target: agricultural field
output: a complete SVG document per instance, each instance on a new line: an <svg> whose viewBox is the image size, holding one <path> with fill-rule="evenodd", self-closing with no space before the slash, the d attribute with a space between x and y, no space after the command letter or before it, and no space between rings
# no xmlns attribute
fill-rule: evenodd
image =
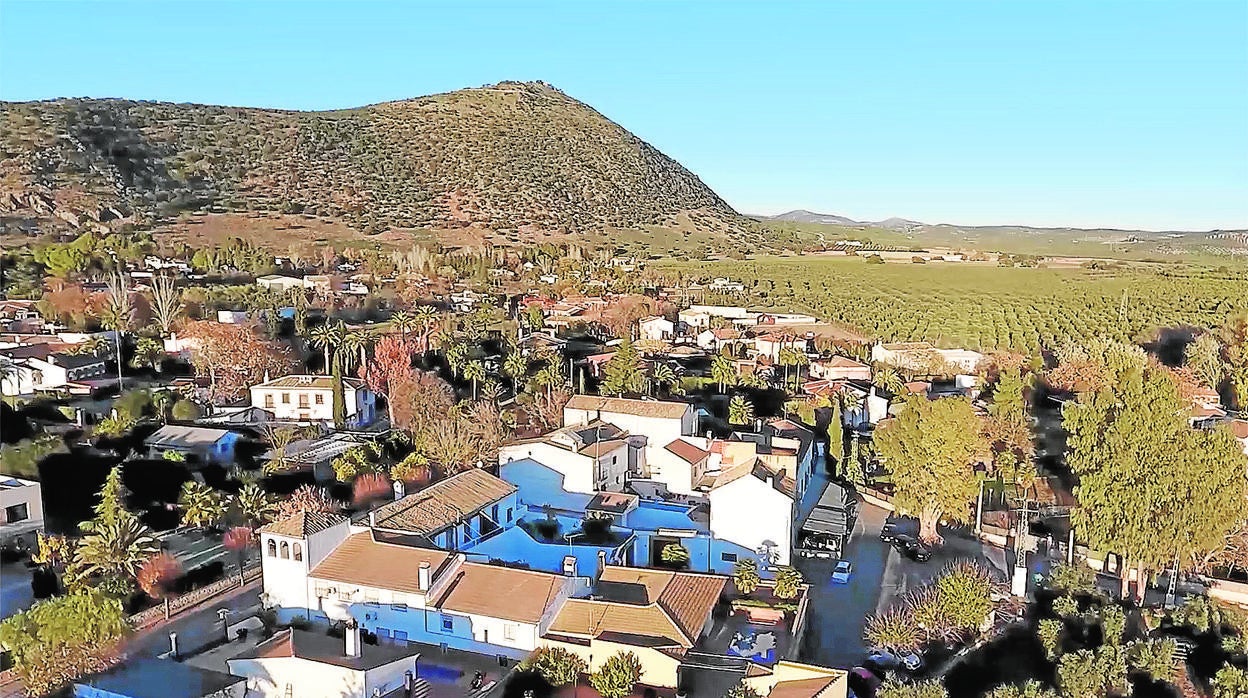
<svg viewBox="0 0 1248 698"><path fill-rule="evenodd" d="M706 297L706 301L793 309L849 325L882 340L927 340L944 347L962 347L979 350L1008 349L1031 352L1100 335L1132 340L1147 339L1157 328L1184 325L1207 327L1220 323L1231 311L1248 309L1248 270L1243 267L1210 269L1182 266L1125 266L1114 269L1084 269L1018 268L960 263L903 263L869 264L860 258L770 257L745 261L689 262L668 261L654 264L669 275L689 279L727 276L746 284L745 297Z"/></svg>

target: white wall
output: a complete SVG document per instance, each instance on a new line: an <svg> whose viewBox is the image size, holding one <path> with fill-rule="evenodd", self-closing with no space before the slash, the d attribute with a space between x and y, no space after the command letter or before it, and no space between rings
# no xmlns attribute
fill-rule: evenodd
<svg viewBox="0 0 1248 698"><path fill-rule="evenodd" d="M538 645L538 625L517 622L473 614L466 614L447 609L444 613L469 617L473 639L479 642L526 651L533 651Z"/></svg>
<svg viewBox="0 0 1248 698"><path fill-rule="evenodd" d="M312 535L308 540L262 532L260 544L264 591L268 596L270 604L280 605L284 608L298 608L317 609L317 600L312 591L312 584L309 578L310 570L329 555L350 533L349 522L345 519L338 524ZM291 557L284 559L280 557L281 545L284 541L291 547ZM296 542L302 547L302 560L294 560L293 547ZM278 547L278 556L270 556L268 543L271 539Z"/></svg>
<svg viewBox="0 0 1248 698"><path fill-rule="evenodd" d="M366 692L363 698L369 698L375 694L385 695L403 686L405 672L411 672L414 677L418 673L416 668L418 655L414 655L367 671L365 677L365 684Z"/></svg>
<svg viewBox="0 0 1248 698"><path fill-rule="evenodd" d="M664 483L671 492L683 494L692 494L693 468L688 462L680 458L663 448L655 448L647 457L650 479Z"/></svg>
<svg viewBox="0 0 1248 698"><path fill-rule="evenodd" d="M273 412L276 419L280 421L330 421L334 420L333 409L333 389L320 389L305 387L272 388L256 386L251 388L252 406ZM350 418L355 412L355 402L350 388L346 388L347 395L345 400L346 416ZM300 395L305 395L307 400L307 408L300 405ZM270 408L264 398L268 395L272 395L273 402ZM289 396L289 402L285 403L281 400L284 394ZM316 395L320 395L322 400L320 404L316 403Z"/></svg>
<svg viewBox="0 0 1248 698"><path fill-rule="evenodd" d="M792 544L794 501L767 483L751 475L712 490L709 494L710 506L710 528L715 538L757 550L767 541L775 544L775 549L779 553L778 564L785 565L790 563Z"/></svg>
<svg viewBox="0 0 1248 698"><path fill-rule="evenodd" d="M569 492L590 494L594 493L594 463L592 458L543 442L531 442L500 447L499 453L499 463L504 464L510 461L530 458L564 475L564 489Z"/></svg>
<svg viewBox="0 0 1248 698"><path fill-rule="evenodd" d="M332 696L336 698L368 698L366 687L365 672L302 659L281 657L282 658L233 659L226 661L231 674L247 678L248 696L262 696L266 698L285 698L289 695L298 696Z"/></svg>
<svg viewBox="0 0 1248 698"><path fill-rule="evenodd" d="M6 541L11 538L28 534L32 537L36 531L42 530L44 525L43 503L40 482L18 479L25 486L0 489L0 541ZM6 508L24 503L27 508L27 518L9 523Z"/></svg>

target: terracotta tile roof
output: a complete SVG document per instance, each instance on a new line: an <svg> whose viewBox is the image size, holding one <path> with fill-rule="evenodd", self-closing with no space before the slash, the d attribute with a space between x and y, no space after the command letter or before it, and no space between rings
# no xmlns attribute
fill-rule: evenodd
<svg viewBox="0 0 1248 698"><path fill-rule="evenodd" d="M267 382L257 384L254 388L313 389L327 390L333 388L333 380L331 376L308 374L293 374L273 379ZM359 388L364 386L364 382L358 378L344 377L343 382L347 387Z"/></svg>
<svg viewBox="0 0 1248 698"><path fill-rule="evenodd" d="M1228 426L1234 436L1238 439L1248 439L1248 420L1239 419L1229 421Z"/></svg>
<svg viewBox="0 0 1248 698"><path fill-rule="evenodd" d="M581 448L578 452L597 458L626 444L623 440L614 439L612 440L606 440L587 445Z"/></svg>
<svg viewBox="0 0 1248 698"><path fill-rule="evenodd" d="M848 368L868 368L870 367L866 364L850 358L837 355L835 355L821 362L831 367Z"/></svg>
<svg viewBox="0 0 1248 698"><path fill-rule="evenodd" d="M565 405L565 409L572 409L588 411L611 412L636 416L675 419L683 416L690 405L678 402L611 398L587 395L576 395Z"/></svg>
<svg viewBox="0 0 1248 698"><path fill-rule="evenodd" d="M350 536L312 570L309 576L321 579L408 593L421 594L416 573L421 563L426 562L435 570L447 560L449 554L443 551L412 547L375 541L369 531Z"/></svg>
<svg viewBox="0 0 1248 698"><path fill-rule="evenodd" d="M771 691L767 694L766 698L814 698L822 693L826 689L842 677L839 675L778 682L773 686Z"/></svg>
<svg viewBox="0 0 1248 698"><path fill-rule="evenodd" d="M558 613L547 632L551 633L596 638L607 634L636 636L652 638L662 638L673 646L688 648L693 644L668 615L655 605L633 606L588 599L568 599Z"/></svg>
<svg viewBox="0 0 1248 698"><path fill-rule="evenodd" d="M597 590L603 597L590 600L576 599L568 601L557 616L551 631L595 637L606 632L668 638L687 648L696 642L706 621L719 601L727 582L727 577L636 568L607 567L601 576Z"/></svg>
<svg viewBox="0 0 1248 698"><path fill-rule="evenodd" d="M707 458L710 454L706 451L691 443L682 439L677 439L665 445L665 449L683 460L691 464L696 464Z"/></svg>
<svg viewBox="0 0 1248 698"><path fill-rule="evenodd" d="M765 483L771 478L773 488L791 498L796 497L796 481L782 469L771 467L755 458L753 461L740 464L724 470L716 477L712 485L712 489L720 488L748 476L752 476Z"/></svg>
<svg viewBox="0 0 1248 698"><path fill-rule="evenodd" d="M298 538L306 538L310 536L347 520L344 516L338 514L318 512L310 512L302 511L285 518L266 525L258 530L262 533L269 533Z"/></svg>
<svg viewBox="0 0 1248 698"><path fill-rule="evenodd" d="M361 657L350 657L345 655L345 640L333 637L317 632L288 629L279 632L272 637L233 659L297 658L362 671L373 669L407 657L412 657L418 654L414 649L399 646L361 644Z"/></svg>
<svg viewBox="0 0 1248 698"><path fill-rule="evenodd" d="M435 605L441 609L527 623L537 624L560 590L565 577L547 573L474 563L465 563Z"/></svg>
<svg viewBox="0 0 1248 698"><path fill-rule="evenodd" d="M385 529L399 530L417 535L430 535L455 524L516 491L516 486L479 469L470 469L439 482L425 489L379 508L373 514L374 526Z"/></svg>

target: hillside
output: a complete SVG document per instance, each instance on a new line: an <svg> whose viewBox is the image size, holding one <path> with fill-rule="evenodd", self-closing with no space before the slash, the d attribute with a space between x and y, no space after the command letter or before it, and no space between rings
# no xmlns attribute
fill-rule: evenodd
<svg viewBox="0 0 1248 698"><path fill-rule="evenodd" d="M67 99L30 103L4 103L0 119L0 207L6 231L89 226L121 216L146 224L190 211L255 211L307 215L343 223L366 235L410 229L488 229L513 242L553 234L673 225L681 221L721 232L740 232L744 220L690 171L593 109L543 82L502 84L335 112L302 112L105 99Z"/></svg>

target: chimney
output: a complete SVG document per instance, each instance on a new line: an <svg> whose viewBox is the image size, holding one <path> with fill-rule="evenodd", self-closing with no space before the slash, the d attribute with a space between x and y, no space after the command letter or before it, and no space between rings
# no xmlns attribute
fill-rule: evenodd
<svg viewBox="0 0 1248 698"><path fill-rule="evenodd" d="M405 495L405 485L401 479L396 479L393 483L393 488L394 498L396 501L403 498Z"/></svg>
<svg viewBox="0 0 1248 698"><path fill-rule="evenodd" d="M600 549L597 553L597 559L595 581L601 578L606 566L606 552Z"/></svg>
<svg viewBox="0 0 1248 698"><path fill-rule="evenodd" d="M430 585L431 566L429 562L425 561L420 563L418 570L418 588L423 592L429 591Z"/></svg>
<svg viewBox="0 0 1248 698"><path fill-rule="evenodd" d="M410 697L412 694L414 686L414 679L412 671L410 670L404 672L404 679L403 683L404 691L404 695Z"/></svg>
<svg viewBox="0 0 1248 698"><path fill-rule="evenodd" d="M359 626L356 620L352 619L347 622L344 633L345 641L345 655L348 657L357 658L361 656L361 638Z"/></svg>
<svg viewBox="0 0 1248 698"><path fill-rule="evenodd" d="M575 556L571 555L567 555L563 557L563 563L562 567L564 575L568 577L573 577L577 576L577 560Z"/></svg>

